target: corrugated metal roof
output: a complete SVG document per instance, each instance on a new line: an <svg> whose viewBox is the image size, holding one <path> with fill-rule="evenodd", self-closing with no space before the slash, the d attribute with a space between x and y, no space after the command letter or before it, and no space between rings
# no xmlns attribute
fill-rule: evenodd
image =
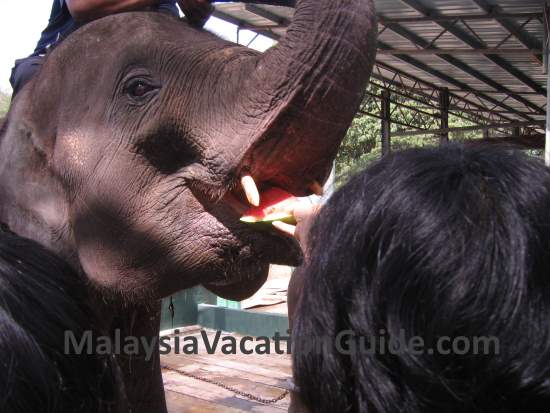
<svg viewBox="0 0 550 413"><path fill-rule="evenodd" d="M506 115L511 120L543 119L546 105L546 76L543 72L540 57L533 54L527 54L525 50L539 50L543 48L544 28L544 0L375 0L378 15L381 22L379 26L381 47L406 51L420 47L411 40L423 42L423 46L435 47L452 54L452 58L446 58L440 54L423 54L407 53L404 60L401 55L378 54L377 60L437 88L449 87L458 96L467 96L467 100L494 108L495 112L516 111ZM283 7L258 5L252 7L239 3L217 4L217 16L246 27L251 26L261 27L258 31L276 38L285 34L285 25L280 23L292 20L293 9ZM514 54L509 50L498 55L487 56L483 54L457 53L457 49L474 49L473 44L485 48L517 49L522 51ZM488 12L507 16L500 19L467 19L468 16L487 15ZM437 19L443 16L463 17L463 19L441 21ZM487 79L495 82L505 89L497 90ZM449 83L439 73L449 76L456 82ZM520 36L510 35L510 29L520 32ZM411 18L424 19L421 21L402 21ZM504 101L506 109L494 103ZM466 85L466 92L461 90L460 84ZM538 15L523 17L526 13ZM427 15L437 21L428 21ZM428 71L422 69L423 65L427 65Z"/></svg>

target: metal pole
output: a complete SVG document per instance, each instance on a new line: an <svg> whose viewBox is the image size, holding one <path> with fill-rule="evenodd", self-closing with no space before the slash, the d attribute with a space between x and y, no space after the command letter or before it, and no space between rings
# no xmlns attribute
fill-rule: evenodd
<svg viewBox="0 0 550 413"><path fill-rule="evenodd" d="M456 127L444 129L431 130L409 131L396 132L391 135L394 137L414 136L423 135L439 135L445 132L453 133L454 132L463 132L488 130L497 129L503 129L515 127L536 127L534 126L544 127L546 121L531 120L533 121L519 122L503 123L491 124L468 127Z"/></svg>
<svg viewBox="0 0 550 413"><path fill-rule="evenodd" d="M550 67L550 48L547 47L545 51L546 53L546 62L547 90L548 90L547 97L546 126L545 151L545 164L550 167L550 70L548 70ZM546 45L548 45L550 32L549 27L550 22L549 20L550 0L546 0L545 4L544 15L544 23Z"/></svg>
<svg viewBox="0 0 550 413"><path fill-rule="evenodd" d="M545 164L550 167L550 72L545 76L547 76L547 87L549 92L547 95L547 103L546 124L546 128L545 151Z"/></svg>
<svg viewBox="0 0 550 413"><path fill-rule="evenodd" d="M449 92L448 88L442 88L439 93L439 106L441 118L440 128L443 130L447 130L449 126L449 107L450 105ZM449 133L450 132L446 131L441 133L440 138L440 145L443 145L449 142Z"/></svg>
<svg viewBox="0 0 550 413"><path fill-rule="evenodd" d="M454 48L456 49L439 49L435 48L425 49L415 49L408 47L410 48L379 49L377 52L378 55L407 55L411 56L426 55L437 55L442 54L451 56L478 55L482 54L499 55L511 55L515 56L534 55L541 55L544 51L540 49L512 48L488 48L466 49Z"/></svg>
<svg viewBox="0 0 550 413"><path fill-rule="evenodd" d="M391 151L391 96L388 90L382 91L381 118L381 135L382 157L387 156Z"/></svg>

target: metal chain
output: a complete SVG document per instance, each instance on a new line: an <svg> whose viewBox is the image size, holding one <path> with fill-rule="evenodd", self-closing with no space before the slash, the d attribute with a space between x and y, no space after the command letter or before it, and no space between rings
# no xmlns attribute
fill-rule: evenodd
<svg viewBox="0 0 550 413"><path fill-rule="evenodd" d="M271 399L265 399L239 390L231 387L220 382L215 381L207 378L195 375L191 373L184 372L177 369L165 365L161 365L161 368L165 370L174 372L180 375L217 386L241 396L249 400L258 402L267 405L276 403L285 398L289 394L289 390L285 390L281 395L275 398ZM172 329L174 325L175 307L173 301L171 296L170 300L169 311L171 317Z"/></svg>
<svg viewBox="0 0 550 413"><path fill-rule="evenodd" d="M181 371L175 368L164 365L161 365L161 368L168 371L174 372L180 375L217 386L241 396L249 400L254 401L267 405L276 403L282 400L290 393L287 389L279 396L275 398L271 399L265 399L239 390L224 384L205 377L198 376L194 374Z"/></svg>

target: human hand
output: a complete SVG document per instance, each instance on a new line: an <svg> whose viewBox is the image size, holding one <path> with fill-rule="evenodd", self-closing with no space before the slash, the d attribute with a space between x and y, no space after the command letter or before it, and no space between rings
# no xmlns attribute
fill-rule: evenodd
<svg viewBox="0 0 550 413"><path fill-rule="evenodd" d="M308 236L313 223L321 207L319 204L312 204L308 202L297 202L284 211L287 212L295 217L297 223L295 226L280 221L276 221L272 223L275 228L289 235L294 237L299 241L303 251L306 253L308 245Z"/></svg>
<svg viewBox="0 0 550 413"><path fill-rule="evenodd" d="M198 27L202 27L206 22L214 10L214 7L211 5L210 0L178 0L178 3L181 9L191 24Z"/></svg>

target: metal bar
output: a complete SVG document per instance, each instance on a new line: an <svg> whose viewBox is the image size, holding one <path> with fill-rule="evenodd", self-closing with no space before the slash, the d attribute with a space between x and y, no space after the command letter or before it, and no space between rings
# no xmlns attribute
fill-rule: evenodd
<svg viewBox="0 0 550 413"><path fill-rule="evenodd" d="M423 84L433 90L440 89L436 85L425 80L420 79L410 74L406 73L383 62L377 61L376 63L378 67L390 72L399 74L400 76L411 80L419 84ZM485 112L489 112L489 109L475 102L470 101L465 97L455 94L451 94L451 97L472 106ZM476 92L461 82L459 88L464 91L473 93ZM515 113L521 116L521 113L514 109L510 110L510 108L504 108L510 113ZM509 121L514 121L510 117L501 115L500 118ZM432 100L432 96L416 92L420 95ZM402 87L402 85L394 83L395 86ZM524 119L530 119L526 114ZM371 77L377 77L374 73ZM487 95L482 94L483 98Z"/></svg>
<svg viewBox="0 0 550 413"><path fill-rule="evenodd" d="M442 54L451 56L458 55L477 55L481 54L502 55L517 55L515 56L542 54L542 49L529 49L507 48L491 48L469 49L416 49L409 48L405 49L378 49L378 55L396 55L400 54L415 55L437 55Z"/></svg>
<svg viewBox="0 0 550 413"><path fill-rule="evenodd" d="M390 90L392 94L395 94L417 102L424 106L438 110L439 108L434 96L415 89L408 86L383 77L376 72L381 68L392 73L394 71L402 77L415 82L415 85L424 85L431 90L440 90L437 86L433 85L426 81L418 79L411 75L399 72L399 70L379 62L377 65L378 69L374 71L371 77L371 84L379 88ZM475 123L487 123L493 116L480 115L480 113L486 114L490 111L487 107L483 107L474 102L467 100L467 96L462 96L451 94L451 103L450 107L453 116ZM500 111L497 113L490 113L505 121L514 121L515 119L509 117L510 112ZM380 80L384 84L374 83L372 79ZM386 86L387 82L395 87ZM421 97L427 100L420 100ZM465 106L460 106L459 102ZM456 101L453 105L452 101Z"/></svg>
<svg viewBox="0 0 550 413"><path fill-rule="evenodd" d="M376 114L368 112L363 110L360 110L356 113L359 115L366 116L382 120L382 116L380 114ZM417 126L404 123L398 121L394 119L393 118L392 123L393 124L401 126L408 128L412 128L418 130L425 130L422 128ZM381 99L380 96L379 99Z"/></svg>
<svg viewBox="0 0 550 413"><path fill-rule="evenodd" d="M289 26L284 26L272 24L266 25L261 25L245 24L241 26L242 31L243 30L252 30L250 31L264 30L285 29Z"/></svg>
<svg viewBox="0 0 550 413"><path fill-rule="evenodd" d="M385 90L382 93L381 126L381 135L382 157L384 157L390 154L391 150L391 95L389 91Z"/></svg>
<svg viewBox="0 0 550 413"><path fill-rule="evenodd" d="M246 46L249 47L250 47L253 42L259 37L259 34L257 33L255 33L254 37L250 40Z"/></svg>
<svg viewBox="0 0 550 413"><path fill-rule="evenodd" d="M536 134L534 135L515 135L500 137L495 137L480 139L473 139L464 141L464 145L489 144L524 149L544 149L544 134Z"/></svg>
<svg viewBox="0 0 550 413"><path fill-rule="evenodd" d="M467 22L468 21L462 21L462 22L464 25L474 37L478 40L480 44L485 44L485 43L477 33ZM498 47L501 45L497 46Z"/></svg>
<svg viewBox="0 0 550 413"><path fill-rule="evenodd" d="M223 12L215 10L214 16L225 20L237 25L245 26L245 22L238 19ZM247 26L247 29L263 35L274 40L279 40L280 36L268 30L263 30L265 27L260 30ZM526 99L522 98L521 94L515 94L515 96L520 98L522 103L538 111L542 110ZM270 13L263 9L251 5L247 5L250 10L255 13L258 9L262 12ZM269 17L271 17L273 22L277 24L281 21L279 17L271 13ZM518 112L507 106L505 109L510 111L516 113L526 119L531 119L525 115L519 114ZM462 85L457 87L467 90L471 90L469 87L461 82L458 82ZM482 97L492 103L497 103L487 96ZM450 83L456 87L458 83ZM507 93L501 90L497 93ZM468 66L460 62L464 67ZM476 73L481 75L477 70ZM452 56L448 56L452 59Z"/></svg>
<svg viewBox="0 0 550 413"><path fill-rule="evenodd" d="M216 9L212 14L215 17L241 27L246 25L246 22L237 18L226 13ZM267 30L262 30L253 28L249 28L246 30L250 30L260 34L273 40L279 40L280 36Z"/></svg>
<svg viewBox="0 0 550 413"><path fill-rule="evenodd" d="M479 92L485 94L501 94L502 92L492 90L480 89L476 89L476 92ZM515 93L519 95L533 96L537 96L541 95L535 92L516 91ZM450 91L453 92L464 92L464 90L456 89L452 89L451 87Z"/></svg>
<svg viewBox="0 0 550 413"><path fill-rule="evenodd" d="M490 55L484 55L491 61L505 71L535 91L546 96L546 90L532 79L514 67L509 63L498 56ZM447 28L449 32L458 39L462 41L472 48L477 49L484 47L480 42L457 27L452 27L446 22L436 22L441 28ZM399 0L424 16L440 16L436 10L430 10L426 8L416 0ZM467 68L471 70L471 75L488 84L486 80L492 80L459 61L457 61L463 65L462 69ZM534 105L526 99L518 100L527 106ZM542 45L538 47L529 47L529 49L542 49ZM481 2L484 0L473 0L477 2ZM476 71L478 75L473 75ZM506 29L512 29L511 27Z"/></svg>
<svg viewBox="0 0 550 413"><path fill-rule="evenodd" d="M405 93L398 89L391 89L386 86L375 83L374 84L371 79L371 84L372 83L381 88L391 90L392 93L406 98L414 101L423 105L436 109L438 109L437 105L421 100L419 97L422 97L426 99L433 100L431 96L426 93L418 91L413 91L418 97L412 96L413 93ZM396 81L391 80L379 75L373 73L370 78L374 79L391 84L397 88L402 88L409 89L409 87L400 83Z"/></svg>
<svg viewBox="0 0 550 413"><path fill-rule="evenodd" d="M406 55L396 55L397 58L449 84L466 91L472 90L467 84L457 80L453 77L431 67L431 66ZM476 95L481 97L486 101L517 114L527 120L533 120L530 116L522 114L521 112L517 112L514 108L505 104L494 98L484 94L476 94ZM498 83L491 81L497 88L503 88ZM384 43L379 40L379 46L384 48ZM454 58L449 56L449 60Z"/></svg>
<svg viewBox="0 0 550 413"><path fill-rule="evenodd" d="M532 38L522 29L515 26L510 20L516 20L519 18L510 17L506 17L504 13L499 15L498 7L492 6L485 0L473 0L475 4L485 12L496 15L494 19L500 24L500 26L511 34L522 44L529 49L541 49L542 45L537 41ZM518 19L529 19L534 18L538 19L542 16L539 13L539 16L526 16L526 14ZM536 56L537 62L542 65L542 60L541 56Z"/></svg>
<svg viewBox="0 0 550 413"><path fill-rule="evenodd" d="M430 48L435 47L435 43L446 33L448 32L448 29L444 28L436 37L431 40L427 48L429 49ZM454 25L456 24L458 20L455 20L450 24Z"/></svg>
<svg viewBox="0 0 550 413"><path fill-rule="evenodd" d="M384 90L389 90L392 94L397 95L418 103L427 108L438 110L440 108L435 104L424 101L412 95L412 93L407 94L402 92L398 88L403 88L403 85L395 84L396 88L393 88L388 87L371 81L371 85ZM452 116L475 123L485 122L487 118L479 115L475 110L459 106L455 104L450 106L450 110L453 110ZM440 117L436 114L431 114L422 110L398 103L392 100L392 104L396 104L426 115L433 117ZM433 100L433 98L421 92L413 91L419 96L425 97L427 99ZM371 78L380 79L389 83L389 79L386 79L377 75L372 75ZM410 125L400 123L393 119L392 123L409 127ZM463 101L466 105L470 105L472 103L453 97L457 100ZM512 120L505 116L498 116L502 119L509 121ZM488 109L478 109L477 112L488 112ZM373 94L370 94L373 98L380 99L380 97ZM505 114L510 112L501 112ZM471 116L469 117L465 116L466 114Z"/></svg>
<svg viewBox="0 0 550 413"><path fill-rule="evenodd" d="M410 89L411 93L406 94L398 90L391 89L392 93L400 95L437 110L438 109L437 102L433 96L418 90L414 90L406 85L391 81L383 77L376 74L372 74L371 78L378 79L385 82L388 82L397 88L406 89L404 90ZM439 87L424 80L418 79L412 75L402 72L397 69L383 63L377 61L377 65L387 71L391 72L395 71L401 76L413 81L422 83L429 87L432 90L438 90ZM455 100L463 102L467 105L470 105L477 108L483 112L489 112L488 108L484 107L461 96L454 94L452 96ZM435 101L436 103L431 103L420 99L412 95L413 93L420 97L422 97L432 102ZM510 121L513 120L505 116L499 116L502 118ZM466 109L458 107L460 108L456 110L464 110ZM380 87L385 87L383 86L377 85Z"/></svg>
<svg viewBox="0 0 550 413"><path fill-rule="evenodd" d="M545 164L550 167L550 93L547 98L546 128L545 131ZM550 31L548 25L549 20L550 22L550 0L546 0L545 3L544 13L545 17L545 38L547 45L550 40ZM546 72L548 88L550 88L550 49L547 48L546 62L548 66L546 67L547 71Z"/></svg>
<svg viewBox="0 0 550 413"><path fill-rule="evenodd" d="M508 111L493 110L487 109L468 109L469 112L476 113L480 113L489 112L493 114L498 114L500 115L505 114L509 115L512 114L512 115L514 114ZM531 113L524 112L520 112L526 115L530 115Z"/></svg>
<svg viewBox="0 0 550 413"><path fill-rule="evenodd" d="M438 135L444 133L462 132L472 131L494 129L509 128L516 127L539 126L544 127L546 121L532 121L530 122L521 122L492 124L467 127L459 127L425 131L410 131L396 132L392 135L395 137L415 136L428 134L431 135Z"/></svg>
<svg viewBox="0 0 550 413"><path fill-rule="evenodd" d="M443 53L436 55L442 60L456 67L481 82L512 97L519 102L532 109L543 113L542 109L524 97L515 93L484 74L475 69L452 56ZM425 48L430 44L428 42L416 34L398 25L390 25L388 28L413 43ZM393 48L388 45L385 45L383 42L379 41L379 50L382 49L390 50ZM476 45L472 45L472 47L477 48L483 47L483 45L478 45L476 40ZM483 55L493 59L496 56L490 55ZM533 81L530 82L534 83L540 90L540 86ZM395 55L396 57L407 56L408 55ZM412 0L400 0L408 2ZM546 95L545 90L542 94ZM450 32L455 29L450 29L449 32ZM522 73L521 76L526 77Z"/></svg>
<svg viewBox="0 0 550 413"><path fill-rule="evenodd" d="M413 106L402 103L392 99L391 104L393 105L407 109L427 116L435 118L440 118L439 114L431 113ZM370 92L366 92L366 96L367 95L373 98L380 98L380 96ZM389 90L391 93L396 94L395 91L383 87L375 84L377 86L385 90ZM423 102L418 102L429 107L432 105L428 105ZM407 99L409 99L409 97L405 95L400 95Z"/></svg>
<svg viewBox="0 0 550 413"><path fill-rule="evenodd" d="M267 10L255 5L251 4L245 4L245 10L272 22L280 26L288 26L290 23L290 21L283 17L275 14Z"/></svg>
<svg viewBox="0 0 550 413"><path fill-rule="evenodd" d="M440 114L441 116L440 129L447 130L449 126L449 110L450 100L449 91L447 88L443 88L440 92L439 97ZM443 145L449 142L449 133L446 131L440 134L440 145Z"/></svg>
<svg viewBox="0 0 550 413"><path fill-rule="evenodd" d="M476 20L485 20L506 19L513 20L535 18L540 18L543 13L489 13L487 14L464 14L444 16L444 15L435 16L396 18L386 18L383 16L379 16L379 22L384 25L387 23L406 23L429 22L442 22L453 21L456 19L471 21Z"/></svg>

